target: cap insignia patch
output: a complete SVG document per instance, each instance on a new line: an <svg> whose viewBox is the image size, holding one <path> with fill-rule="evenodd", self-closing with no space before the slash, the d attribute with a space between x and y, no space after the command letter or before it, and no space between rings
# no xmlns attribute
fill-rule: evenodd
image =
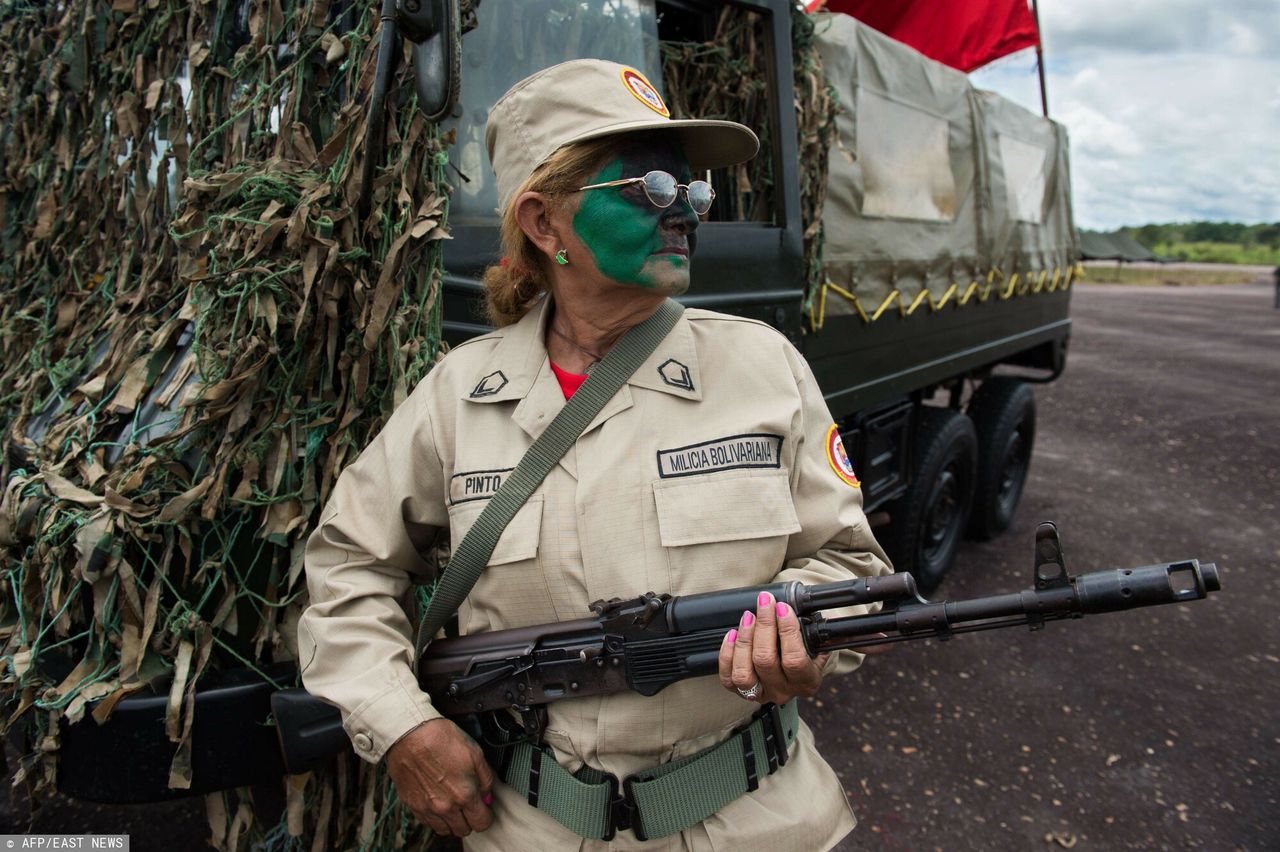
<svg viewBox="0 0 1280 852"><path fill-rule="evenodd" d="M663 117L670 118L670 112L656 88L650 83L644 75L634 69L626 68L621 73L622 80L628 91L646 106Z"/></svg>
<svg viewBox="0 0 1280 852"><path fill-rule="evenodd" d="M825 442L827 458L832 469L841 480L856 488L860 488L860 483L855 474L851 462L843 444L837 425L833 424L828 431Z"/></svg>

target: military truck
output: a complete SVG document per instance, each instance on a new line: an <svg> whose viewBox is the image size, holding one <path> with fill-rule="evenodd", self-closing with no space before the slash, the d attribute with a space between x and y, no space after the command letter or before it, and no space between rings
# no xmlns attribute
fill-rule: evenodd
<svg viewBox="0 0 1280 852"><path fill-rule="evenodd" d="M446 252L444 335L453 342L487 330L475 319L482 269L496 259L496 200L482 140L487 109L511 84L555 60L609 54L666 83L664 95L678 113L709 101L760 132L765 144L756 162L713 175L718 202L699 229L698 255L686 304L757 318L785 332L810 361L862 484L867 512L889 523L878 533L899 570L911 571L926 591L940 583L965 532L984 539L1006 529L1019 501L1034 442L1035 414L1030 382L1055 379L1064 367L1070 330L1069 290L1079 255L1071 213L1066 130L992 93L975 90L966 77L844 15L815 15L813 38L835 100L836 128L817 158L801 150L790 14L786 3L706 4L612 3L591 23L577 21L582 36L553 38L556 53L522 52L502 25L484 27L486 15L508 16L496 6L480 8L481 23L464 50L465 57L515 51L508 61L488 66L465 59L455 158L467 176L452 200L453 239ZM724 41L736 26L744 49L757 44L757 56L710 75L714 85L677 63L688 54L672 45ZM520 22L546 20L555 3L521 3ZM816 173L825 176L825 204L801 195ZM736 85L748 94L739 102L711 94ZM1022 368L1018 378L991 375L1000 364ZM818 226L826 236L815 259L812 233Z"/></svg>
<svg viewBox="0 0 1280 852"><path fill-rule="evenodd" d="M242 426L256 415L230 378L192 367L205 302L194 296L220 265L209 230L246 225L253 239L232 244L259 263L252 275L296 275L305 290L294 329L302 329L317 267L365 262L350 229L370 207L400 210L409 225L373 225L384 268L402 271L434 307L415 315L388 274L355 272L355 312L378 328L365 334L366 352L382 334L402 333L389 352L420 357L409 319L438 316L442 340L453 344L484 331L480 277L499 258L496 192L482 137L488 109L513 82L555 62L594 55L630 64L657 84L673 113L740 120L759 132L763 149L754 162L711 174L718 199L701 227L688 304L758 318L785 333L812 364L860 479L867 511L897 565L931 589L943 579L963 536L992 537L1010 524L1026 479L1036 432L1032 383L1055 379L1064 368L1070 331L1069 300L1077 259L1064 128L970 84L966 77L842 15L804 16L783 0L613 0L607 3L485 0L475 11L474 29L461 36L453 3L384 2L380 63L411 54L418 95L387 98L384 68L369 90L370 62L359 81L367 102L343 104L335 116L295 122L297 90L257 114L228 107L243 91L192 100L217 133L238 132L220 160L188 139L172 138L138 166L131 188L168 183L184 305L174 322L147 331L166 353L109 377L133 393L120 442L91 457L102 468L162 442L181 447L168 468L189 467L191 485L159 512L169 519L204 508L206 526L223 511L210 495L232 490L226 469L201 462L214 448L189 442L190 426L171 415L193 400L216 401ZM63 692L22 695L20 710L54 708L57 785L69 795L102 802L139 802L277 782L283 772L268 716L271 691L295 680L287 614L249 637L241 593L298 608L301 542L325 491L290 464L311 465L340 428L366 413L353 406L309 419L304 435L275 430L232 497L265 516L260 533L238 527L221 552L246 564L235 600L207 594L179 605L145 573L156 552L130 565L96 519L80 527L74 577L94 586L116 570L111 593L94 591L94 614L118 596L132 602L114 646L133 655L130 680L73 699L76 655L43 677ZM279 141L268 177L296 162L339 164L343 130L365 129L364 176L344 171L345 202L317 216L330 188L297 180L268 204L251 207L261 174L247 178L233 158L263 135ZM44 505L58 500L145 517L153 507L98 488L84 461L44 477L45 504L11 483L3 537L15 555L30 546ZM186 75L213 61L230 68L270 54L275 5L246 2L220 13L186 48ZM5 474L36 468L60 417L107 409L92 366L112 351L96 337L82 369L63 384L77 390L20 419ZM307 377L322 355L353 370L343 390L375 381L359 350L334 344L339 295L319 309ZM330 68L356 43L341 34L358 18L351 3L314 4L310 37ZM445 115L428 185L411 184L404 156L426 131L417 110ZM180 79L113 102L113 127L127 130L184 83ZM331 802L333 810L373 802L378 780L349 764ZM162 546L198 578L219 567L186 534ZM284 294L247 306L263 335L285 328ZM394 202L446 181L453 187L445 222L443 192L422 205ZM14 555L9 586L34 602L41 591L20 580L24 556ZM7 682L21 685L32 669L19 641ZM290 834L302 833L301 786L290 787ZM408 245L435 240L416 260L443 273L409 272ZM151 633L153 592L174 639ZM403 397L407 361L392 359L394 393ZM359 449L345 445L326 463L327 478ZM197 202L224 203L240 205L214 215L192 213ZM114 25L106 12L87 23L86 40ZM402 49L389 25L397 16L415 42ZM257 483L268 481L294 502L266 500ZM307 822L306 832L333 831L325 804L321 823ZM399 145L400 160L380 161L387 139ZM85 61L71 45L68 75ZM264 348L260 379L274 369ZM57 329L73 327L59 306ZM181 180L199 162L210 171Z"/></svg>

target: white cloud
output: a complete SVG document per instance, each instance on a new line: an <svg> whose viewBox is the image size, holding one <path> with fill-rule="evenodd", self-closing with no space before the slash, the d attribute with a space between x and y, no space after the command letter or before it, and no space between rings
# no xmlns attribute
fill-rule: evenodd
<svg viewBox="0 0 1280 852"><path fill-rule="evenodd" d="M1273 0L1120 0L1041 0L1040 16L1046 48L1065 52L1152 53L1164 55L1184 51L1239 52L1247 45L1250 52L1261 52L1266 44L1274 45L1280 34L1280 5Z"/></svg>
<svg viewBox="0 0 1280 852"><path fill-rule="evenodd" d="M1057 118L1069 128L1073 153L1084 153L1101 159L1135 157L1143 153L1144 147L1137 134L1129 127L1089 106L1079 103L1073 103L1061 111Z"/></svg>
<svg viewBox="0 0 1280 852"><path fill-rule="evenodd" d="M1200 219L1280 222L1280 58L1266 46L1280 44L1280 4L1273 0L1224 0L1214 6L1197 0L1042 0L1040 9L1048 71L1047 87L1051 115L1066 125L1070 134L1076 221L1083 227L1106 228L1149 222ZM1001 93L1039 112L1040 104L1033 52L1028 51L972 74L975 84Z"/></svg>
<svg viewBox="0 0 1280 852"><path fill-rule="evenodd" d="M1228 47L1233 54L1240 55L1254 55L1262 53L1263 41L1259 33L1248 25L1238 22L1232 22L1228 28Z"/></svg>

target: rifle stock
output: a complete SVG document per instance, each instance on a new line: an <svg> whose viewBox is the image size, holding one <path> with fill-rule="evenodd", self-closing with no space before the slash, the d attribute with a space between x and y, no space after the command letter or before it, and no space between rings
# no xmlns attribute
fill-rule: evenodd
<svg viewBox="0 0 1280 852"><path fill-rule="evenodd" d="M797 610L809 654L931 638L945 640L956 634L1025 625L1036 631L1052 620L1200 599L1221 588L1216 565L1192 560L1068 576L1054 525L1042 524L1038 533L1034 587L1023 592L955 601L929 602L920 596L909 573L809 586L788 582L680 597L650 594L630 600L597 601L592 607L597 617L437 640L429 646L419 663L418 680L442 714L456 719L472 714L515 709L529 721L534 710L561 699L631 690L650 696L678 680L716 673L719 644L745 611L755 609L759 592L766 591ZM274 693L272 705L286 767L292 774L312 770L349 746L337 710L299 688ZM869 604L885 604L882 612L826 619L823 610Z"/></svg>

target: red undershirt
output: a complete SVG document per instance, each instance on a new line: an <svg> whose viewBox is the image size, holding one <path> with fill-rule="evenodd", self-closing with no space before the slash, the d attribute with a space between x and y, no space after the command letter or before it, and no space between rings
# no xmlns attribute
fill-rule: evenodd
<svg viewBox="0 0 1280 852"><path fill-rule="evenodd" d="M571 373L560 368L553 362L549 362L552 370L559 383L566 400L570 399L587 378L587 375L582 375Z"/></svg>

